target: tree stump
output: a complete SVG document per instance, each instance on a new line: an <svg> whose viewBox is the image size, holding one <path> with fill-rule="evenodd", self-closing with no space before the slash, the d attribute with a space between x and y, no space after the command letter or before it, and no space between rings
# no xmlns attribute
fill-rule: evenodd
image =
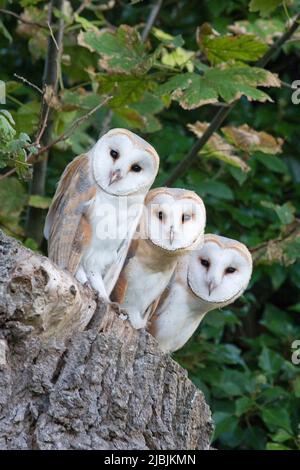
<svg viewBox="0 0 300 470"><path fill-rule="evenodd" d="M108 450L159 449L209 449L212 432L211 414L202 394L190 381L185 370L159 349L155 339L145 331L136 331L113 307L98 300L92 290L79 284L69 273L58 268L49 259L27 249L15 240L6 236L0 229L0 449L104 449Z"/></svg>

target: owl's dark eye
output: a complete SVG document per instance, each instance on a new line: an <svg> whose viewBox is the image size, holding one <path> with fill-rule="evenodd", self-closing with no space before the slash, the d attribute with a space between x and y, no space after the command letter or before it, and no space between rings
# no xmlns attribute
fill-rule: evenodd
<svg viewBox="0 0 300 470"><path fill-rule="evenodd" d="M135 164L134 163L131 167L131 171L132 171L137 173L141 171L143 169L139 166L141 165Z"/></svg>
<svg viewBox="0 0 300 470"><path fill-rule="evenodd" d="M162 220L163 218L163 213L164 212L160 211L159 210L158 215L159 220Z"/></svg>
<svg viewBox="0 0 300 470"><path fill-rule="evenodd" d="M113 160L117 160L119 157L120 156L118 151L111 149L110 152L110 154L113 159Z"/></svg>
<svg viewBox="0 0 300 470"><path fill-rule="evenodd" d="M201 258L200 261L202 265L203 266L207 268L209 268L210 264L208 260L204 259Z"/></svg>
<svg viewBox="0 0 300 470"><path fill-rule="evenodd" d="M191 215L187 214L183 214L182 217L182 223L189 221L191 219Z"/></svg>
<svg viewBox="0 0 300 470"><path fill-rule="evenodd" d="M234 268L230 266L231 267L226 268L225 273L227 274L231 274L235 272L236 270L236 268Z"/></svg>

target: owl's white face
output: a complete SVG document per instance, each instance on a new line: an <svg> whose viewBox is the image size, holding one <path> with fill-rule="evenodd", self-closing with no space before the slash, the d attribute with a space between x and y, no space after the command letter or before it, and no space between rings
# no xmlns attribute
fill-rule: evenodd
<svg viewBox="0 0 300 470"><path fill-rule="evenodd" d="M239 242L214 235L212 239L206 235L204 244L202 248L193 252L190 256L188 270L188 283L193 292L200 298L209 302L215 303L226 302L236 298L243 293L249 283L252 271L252 265L251 256L246 247Z"/></svg>
<svg viewBox="0 0 300 470"><path fill-rule="evenodd" d="M103 136L96 144L92 150L93 171L96 182L103 190L110 194L118 196L127 195L143 190L147 190L153 182L157 173L159 160L155 150L145 141L133 133L124 129L113 129Z"/></svg>
<svg viewBox="0 0 300 470"><path fill-rule="evenodd" d="M183 190L167 188L165 189L151 190L148 196L153 192L154 194L158 191L157 195L150 199L148 205L146 202L146 208L145 215L143 219L146 224L146 236L154 244L168 251L174 251L189 248L197 239L199 244L203 244L204 231L206 219L204 203L195 193ZM193 197L189 197L192 193Z"/></svg>

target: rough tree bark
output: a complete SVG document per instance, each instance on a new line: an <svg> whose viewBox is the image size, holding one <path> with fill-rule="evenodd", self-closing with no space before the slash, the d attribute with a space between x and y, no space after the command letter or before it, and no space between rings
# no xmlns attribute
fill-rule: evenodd
<svg viewBox="0 0 300 470"><path fill-rule="evenodd" d="M209 449L212 430L211 414L202 394L190 381L185 371L167 355L160 351L154 339L145 332L136 332L113 308L98 301L90 289L77 283L70 274L59 269L46 258L30 251L0 231L0 449Z"/></svg>

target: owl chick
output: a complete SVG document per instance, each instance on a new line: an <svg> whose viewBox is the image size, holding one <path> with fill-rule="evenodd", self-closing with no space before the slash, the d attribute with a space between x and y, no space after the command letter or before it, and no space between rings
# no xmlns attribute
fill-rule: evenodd
<svg viewBox="0 0 300 470"><path fill-rule="evenodd" d="M149 317L155 307L155 303L166 287L173 273L179 258L189 250L203 244L206 216L204 204L199 196L194 192L181 189L160 188L149 191L145 201L145 208L137 235L131 245L119 279L111 296L112 300L118 303L127 310L132 325L137 329L145 327Z"/></svg>
<svg viewBox="0 0 300 470"><path fill-rule="evenodd" d="M143 205L145 197L156 176L159 165L159 158L154 148L140 137L125 129L112 129L99 139L93 148L85 154L76 157L66 168L61 178L46 219L44 234L48 242L49 258L61 267L67 269L82 283L88 283L107 301L122 268L131 240L143 211Z"/></svg>
<svg viewBox="0 0 300 470"><path fill-rule="evenodd" d="M150 322L149 331L155 337L164 351L171 352L178 350L187 342L197 328L206 313L214 309L223 307L235 301L246 289L251 277L252 269L252 259L250 253L245 245L237 241L220 236L208 234L205 238L203 247L188 254L179 262L175 272L167 288L160 298L159 304Z"/></svg>

